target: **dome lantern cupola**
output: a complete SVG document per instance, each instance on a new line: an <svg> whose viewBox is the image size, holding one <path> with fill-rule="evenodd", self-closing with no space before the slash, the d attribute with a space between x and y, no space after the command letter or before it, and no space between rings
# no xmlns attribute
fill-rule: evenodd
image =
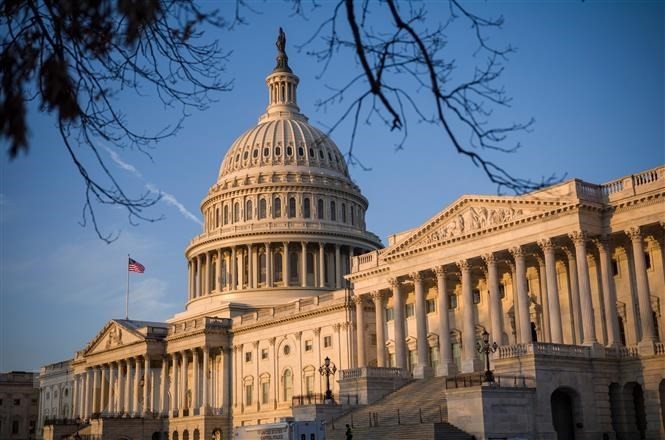
<svg viewBox="0 0 665 440"><path fill-rule="evenodd" d="M269 103L265 113L259 118L259 122L264 122L277 119L297 119L308 120L305 116L301 114L297 103L296 92L299 81L298 76L294 74L288 64L288 57L285 52L286 38L284 32L280 26L279 35L276 42L278 54L276 59L277 63L271 74L266 79L269 95Z"/></svg>

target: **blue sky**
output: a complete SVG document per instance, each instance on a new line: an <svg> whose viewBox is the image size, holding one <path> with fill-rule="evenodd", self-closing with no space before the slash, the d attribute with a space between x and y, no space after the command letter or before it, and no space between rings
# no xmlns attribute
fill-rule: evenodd
<svg viewBox="0 0 665 440"><path fill-rule="evenodd" d="M42 364L68 359L93 338L109 318L123 318L127 253L146 265L146 274L131 276L130 319L162 320L183 309L186 298L186 263L183 252L189 240L201 231L199 203L214 181L225 152L237 136L254 124L268 102L263 79L274 66L276 32L280 25L286 29L291 68L300 76L299 105L313 123L325 129L343 109L341 105L317 112L314 103L328 93L325 86L337 86L357 68L349 58L338 58L320 80L321 64L293 47L309 37L328 5L302 20L281 3L256 3L262 14L244 13L249 24L218 35L224 47L232 52L225 75L233 81L233 91L222 94L206 112L193 113L177 136L161 143L153 152L153 161L133 151L119 151L107 156L120 180L138 193L150 187L170 194L148 214L165 219L132 227L120 209L101 210L105 230L121 232L119 240L108 246L99 240L91 228L79 226L84 189L54 129L51 116L31 113L31 153L12 162L4 157L0 163L0 371L37 369ZM518 153L498 158L512 173L537 179L554 173L600 183L665 163L665 67L665 11L663 2L547 2L470 3L476 12L505 15L504 30L492 35L493 41L510 43L519 50L509 58L501 83L513 99L511 108L494 115L497 123L536 118L533 130L516 138L525 146ZM356 153L372 171L351 167L351 174L370 202L366 225L384 240L390 234L419 225L464 193L494 194L497 189L468 161L453 154L438 128L412 122L405 149L395 152L396 137L378 125L363 126L356 140ZM124 97L122 103L139 126L156 127L172 118L153 98ZM467 60L469 33L454 31L451 51L460 61ZM332 135L343 153L346 149L350 130L346 125ZM444 17L445 8L432 2L429 17Z"/></svg>

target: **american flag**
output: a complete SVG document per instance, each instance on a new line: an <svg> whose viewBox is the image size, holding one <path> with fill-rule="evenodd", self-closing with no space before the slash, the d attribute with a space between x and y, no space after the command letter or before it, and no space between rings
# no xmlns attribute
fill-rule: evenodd
<svg viewBox="0 0 665 440"><path fill-rule="evenodd" d="M133 272L144 273L145 269L145 268L142 264L131 258L129 258L128 265L128 271Z"/></svg>

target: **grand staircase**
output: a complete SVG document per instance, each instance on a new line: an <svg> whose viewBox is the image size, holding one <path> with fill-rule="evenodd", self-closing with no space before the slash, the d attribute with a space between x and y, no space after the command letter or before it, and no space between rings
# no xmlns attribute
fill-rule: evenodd
<svg viewBox="0 0 665 440"><path fill-rule="evenodd" d="M326 425L326 439L331 440L345 440L346 423L353 427L353 440L375 439L388 440L396 439L431 440L471 440L470 435L447 423L447 408L443 393L445 377L436 377L422 380L414 380L375 403L357 408L334 419Z"/></svg>

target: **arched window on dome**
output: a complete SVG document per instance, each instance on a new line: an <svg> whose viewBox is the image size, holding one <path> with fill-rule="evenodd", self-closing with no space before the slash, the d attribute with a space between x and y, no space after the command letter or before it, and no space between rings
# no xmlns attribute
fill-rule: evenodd
<svg viewBox="0 0 665 440"><path fill-rule="evenodd" d="M351 205L350 208L350 213L351 225L355 225L355 206Z"/></svg>
<svg viewBox="0 0 665 440"><path fill-rule="evenodd" d="M220 225L220 211L218 206L215 211L215 226L217 229Z"/></svg>
<svg viewBox="0 0 665 440"><path fill-rule="evenodd" d="M296 201L294 197L290 197L288 201L288 217L291 218L295 218L296 216Z"/></svg>
<svg viewBox="0 0 665 440"><path fill-rule="evenodd" d="M311 216L311 203L309 198L304 198L303 203L303 217L306 218L310 218Z"/></svg>
<svg viewBox="0 0 665 440"><path fill-rule="evenodd" d="M336 206L335 201L331 201L330 204L330 220L332 221L336 221Z"/></svg>
<svg viewBox="0 0 665 440"><path fill-rule="evenodd" d="M249 270L249 253L245 252L243 256L243 285L248 287L250 285Z"/></svg>
<svg viewBox="0 0 665 440"><path fill-rule="evenodd" d="M234 223L236 223L240 221L240 204L237 202L234 203L233 214L233 219Z"/></svg>
<svg viewBox="0 0 665 440"><path fill-rule="evenodd" d="M309 150L309 157L310 159L314 159L315 157L314 149L310 147Z"/></svg>
<svg viewBox="0 0 665 440"><path fill-rule="evenodd" d="M265 284L267 278L266 253L264 252L259 255L259 283L261 284Z"/></svg>
<svg viewBox="0 0 665 440"><path fill-rule="evenodd" d="M342 202L341 208L342 222L345 223L347 222L347 218L346 205L343 203Z"/></svg>
<svg viewBox="0 0 665 440"><path fill-rule="evenodd" d="M246 202L245 215L245 219L248 220L252 220L253 214L253 204L251 200L247 200Z"/></svg>
<svg viewBox="0 0 665 440"><path fill-rule="evenodd" d="M321 220L324 219L324 203L323 199L318 199L317 204L317 218Z"/></svg>
<svg viewBox="0 0 665 440"><path fill-rule="evenodd" d="M267 214L267 203L266 199L262 198L259 201L259 207L258 218L261 219L265 219Z"/></svg>
<svg viewBox="0 0 665 440"><path fill-rule="evenodd" d="M281 282L283 278L282 275L282 254L276 251L273 255L273 282Z"/></svg>
<svg viewBox="0 0 665 440"><path fill-rule="evenodd" d="M281 216L281 199L277 197L274 199L273 208L273 218L280 218Z"/></svg>
<svg viewBox="0 0 665 440"><path fill-rule="evenodd" d="M229 209L228 205L224 205L223 210L223 224L226 225L229 223Z"/></svg>

